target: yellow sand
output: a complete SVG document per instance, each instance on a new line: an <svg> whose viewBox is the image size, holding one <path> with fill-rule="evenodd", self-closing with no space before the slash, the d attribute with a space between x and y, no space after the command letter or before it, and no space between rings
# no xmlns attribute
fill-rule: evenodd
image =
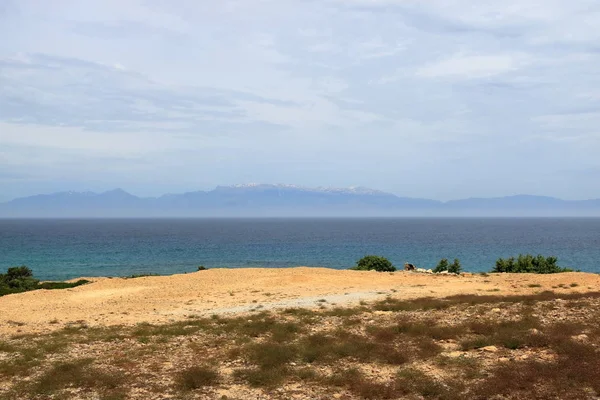
<svg viewBox="0 0 600 400"><path fill-rule="evenodd" d="M332 269L299 267L283 269L214 269L188 274L130 279L114 278L89 278L93 283L75 288L63 290L42 290L0 297L0 336L22 333L48 332L74 322L85 321L89 326L131 324L143 322L160 323L184 319L191 315L203 315L247 312L253 308L269 309L280 307L317 307L319 299L325 299L330 304L352 304L362 300L371 300L391 295L396 298L412 298L429 296L440 297L458 294L525 294L548 290L564 292L600 291L600 275L584 273L568 273L548 275L516 274L491 274L487 277L469 274L459 276L426 274L407 272L385 273L331 270ZM552 288L562 284L566 288ZM542 287L529 287L536 284Z"/></svg>

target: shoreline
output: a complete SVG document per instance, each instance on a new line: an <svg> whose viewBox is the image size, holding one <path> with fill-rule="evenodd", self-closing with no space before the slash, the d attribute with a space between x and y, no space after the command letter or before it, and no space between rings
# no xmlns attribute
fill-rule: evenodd
<svg viewBox="0 0 600 400"><path fill-rule="evenodd" d="M47 333L75 324L85 323L89 327L124 325L130 326L142 323L163 324L198 316L243 314L264 310L295 307L313 308L354 305L362 301L371 301L385 298L410 299L429 297L441 298L459 294L494 295L503 296L551 291L559 293L582 293L600 290L600 274L576 272L543 275L535 274L476 274L466 273L459 275L434 274L407 272L382 273L371 271L356 271L309 267L289 268L218 268L184 274L149 276L134 278L82 277L71 280L88 279L91 283L71 289L51 290L39 290L0 297L0 336Z"/></svg>

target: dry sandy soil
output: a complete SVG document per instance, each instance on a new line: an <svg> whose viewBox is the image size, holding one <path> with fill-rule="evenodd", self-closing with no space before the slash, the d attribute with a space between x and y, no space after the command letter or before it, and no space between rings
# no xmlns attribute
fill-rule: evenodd
<svg viewBox="0 0 600 400"><path fill-rule="evenodd" d="M426 297L442 297L460 294L493 294L498 295L531 294L546 290L552 290L558 293L600 291L600 275L583 273L566 273L546 275L520 274L458 275L435 275L407 272L385 273L350 271L300 267L284 269L216 269L181 275L133 278L88 278L92 283L71 289L61 290L42 290L0 297L0 337L20 333L39 333L52 331L72 323L85 321L88 326L133 325L141 322L162 323L177 321L193 316L220 314L232 314L258 309L268 309L292 307L316 307L323 298L330 304L347 305L355 304L362 300L372 300L389 296L399 299Z"/></svg>

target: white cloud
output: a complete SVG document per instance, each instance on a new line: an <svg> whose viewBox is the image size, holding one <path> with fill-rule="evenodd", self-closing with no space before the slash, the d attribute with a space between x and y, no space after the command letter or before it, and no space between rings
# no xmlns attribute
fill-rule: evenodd
<svg viewBox="0 0 600 400"><path fill-rule="evenodd" d="M532 118L534 121L542 123L546 127L562 127L566 124L580 123L593 122L595 123L600 122L600 112L584 112L582 113L570 114L566 114L544 115Z"/></svg>
<svg viewBox="0 0 600 400"><path fill-rule="evenodd" d="M505 54L495 55L473 55L457 54L449 58L420 67L415 74L418 76L427 78L450 77L455 77L464 79L489 77L515 71L527 64L527 57L522 55Z"/></svg>
<svg viewBox="0 0 600 400"><path fill-rule="evenodd" d="M226 0L214 2L188 0L74 1L10 0L9 14L0 14L0 37L11 37L0 46L0 160L2 172L16 177L27 168L24 162L35 149L36 167L53 173L44 178L60 180L69 170L59 166L66 153L81 170L95 171L97 180L102 178L101 159L118 157L120 169L161 166L166 180L194 181L184 168L169 168L187 163L210 168L212 184L249 180L287 181L317 186L323 183L322 165L332 183L349 181L366 186L382 181L393 191L421 190L406 194L435 197L435 191L453 193L452 176L465 176L465 182L480 182L489 171L506 178L502 187L509 191L514 178L501 167L507 163L527 176L530 162L552 174L557 157L581 170L600 165L590 154L600 151L596 134L597 117L583 116L600 110L600 54L596 51L600 35L600 4L595 0L509 0L502 2L487 0L328 0L320 1ZM397 159L407 153L416 160L409 176ZM536 160L519 156L519 151L535 153ZM495 182L479 190L499 190ZM379 163L367 162L369 156L382 157ZM585 145L590 156L577 156ZM139 178L152 181L152 172Z"/></svg>

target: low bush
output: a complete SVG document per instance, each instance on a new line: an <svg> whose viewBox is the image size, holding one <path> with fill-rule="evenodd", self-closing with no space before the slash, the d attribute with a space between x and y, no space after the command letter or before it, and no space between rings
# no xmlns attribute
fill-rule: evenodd
<svg viewBox="0 0 600 400"><path fill-rule="evenodd" d="M83 285L89 283L90 283L90 281L83 279L82 279L75 282L43 282L38 285L39 290L40 289L52 290L72 288Z"/></svg>
<svg viewBox="0 0 600 400"><path fill-rule="evenodd" d="M159 276L159 274L155 273L142 273L140 274L133 274L128 276L124 276L123 279L135 279L139 278L150 277Z"/></svg>
<svg viewBox="0 0 600 400"><path fill-rule="evenodd" d="M506 259L501 258L496 261L496 264L492 272L497 273L505 272L510 273L529 273L546 274L555 273L572 272L573 270L566 268L562 268L557 265L558 258L552 256L548 257L545 257L541 255L535 256L528 254L524 255L520 254L517 258L513 257Z"/></svg>
<svg viewBox="0 0 600 400"><path fill-rule="evenodd" d="M25 266L18 267L9 267L6 274L0 274L0 296L40 289L62 289L76 287L90 282L86 280L80 280L76 282L44 282L40 283L39 280L34 277L31 269Z"/></svg>
<svg viewBox="0 0 600 400"><path fill-rule="evenodd" d="M374 255L369 255L364 257L358 261L356 266L351 269L355 270L364 271L370 270L374 270L380 272L392 272L396 271L396 267L386 258Z"/></svg>

